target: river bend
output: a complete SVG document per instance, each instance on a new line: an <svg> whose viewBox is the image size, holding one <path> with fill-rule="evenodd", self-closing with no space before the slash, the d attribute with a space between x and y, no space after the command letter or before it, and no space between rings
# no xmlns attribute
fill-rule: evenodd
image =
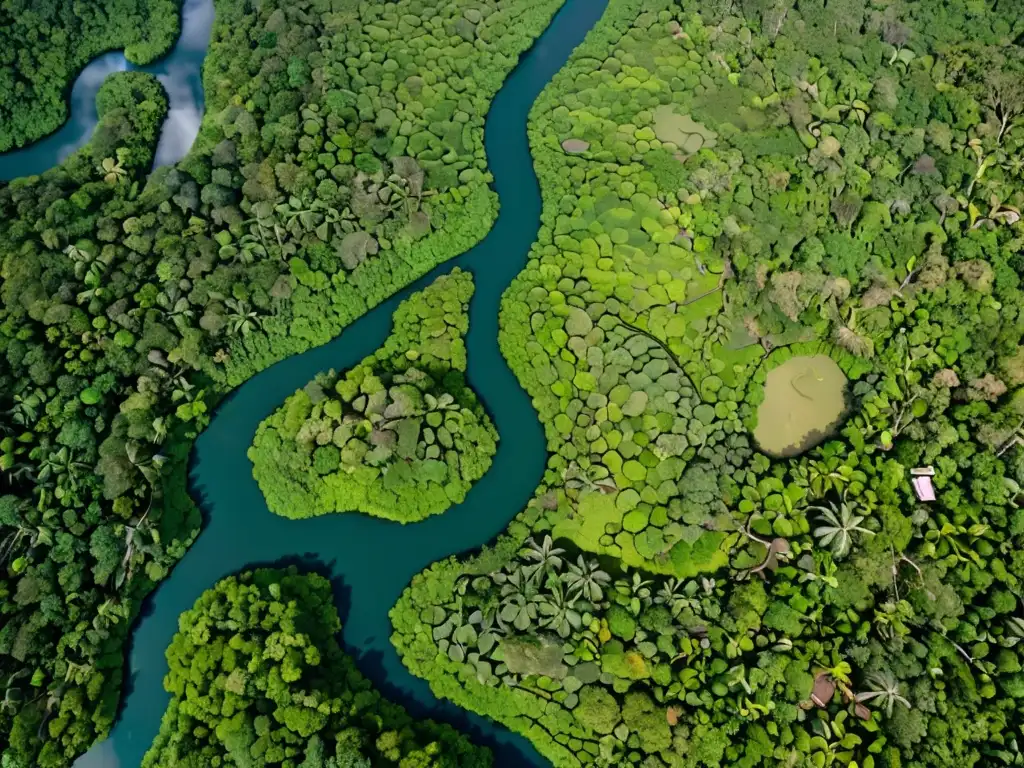
<svg viewBox="0 0 1024 768"><path fill-rule="evenodd" d="M122 711L110 737L77 761L76 768L135 768L154 739L170 698L161 685L168 668L164 654L177 628L178 617L220 578L257 566L295 563L330 577L343 623L343 646L384 695L404 705L415 716L447 721L495 751L496 765L514 767L547 765L526 739L497 724L435 698L426 682L409 674L390 643L389 611L414 575L444 556L472 551L498 536L527 502L541 479L546 457L544 433L529 398L508 367L498 348L498 313L502 292L523 267L540 224L541 200L526 135L528 113L537 96L600 17L608 0L568 0L507 80L493 102L485 124L485 146L502 207L495 226L478 246L438 267L355 321L330 343L279 362L245 382L220 405L194 447L190 471L190 492L203 511L204 529L179 564L146 601L132 634ZM402 300L457 266L472 273L477 288L471 302L467 345L469 382L485 404L501 437L492 467L461 504L440 515L406 526L357 514L330 515L298 522L269 513L246 454L259 423L319 371L350 368L381 345L390 331L392 314ZM204 103L199 75L212 24L212 0L185 0L182 37L171 55L145 70L159 76L171 98L170 116L163 129L155 165L167 165L183 157L196 135ZM46 171L87 140L96 122L94 95L107 73L131 67L120 54L107 54L87 65L72 88L70 120L60 131L30 147L0 156L0 179Z"/></svg>

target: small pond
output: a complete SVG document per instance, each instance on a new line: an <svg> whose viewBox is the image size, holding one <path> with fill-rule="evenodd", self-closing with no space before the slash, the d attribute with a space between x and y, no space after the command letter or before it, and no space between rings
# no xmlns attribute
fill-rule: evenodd
<svg viewBox="0 0 1024 768"><path fill-rule="evenodd" d="M758 409L754 437L761 450L772 456L785 457L797 455L818 444L828 436L841 419L846 407L845 397L847 378L838 364L828 355L796 356L768 372L764 386L765 397Z"/></svg>

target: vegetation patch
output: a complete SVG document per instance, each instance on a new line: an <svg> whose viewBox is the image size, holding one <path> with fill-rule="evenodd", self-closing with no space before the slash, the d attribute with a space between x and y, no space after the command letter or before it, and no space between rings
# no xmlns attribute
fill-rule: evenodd
<svg viewBox="0 0 1024 768"><path fill-rule="evenodd" d="M525 734L557 768L635 765L653 768L856 765L860 768L986 768L1019 762L1022 625L1024 436L1020 206L1024 144L1021 21L1004 7L948 0L916 5L831 2L655 3L612 0L608 13L534 107L529 131L546 203L539 240L501 306L501 345L547 427L549 465L535 497L493 546L463 562L451 557L416 577L392 612L395 644L407 665L443 695ZM834 434L769 456L769 415L792 421L818 415L779 448L814 426ZM696 130L683 116L717 134L680 159L680 148ZM568 155L559 143L568 135L586 138L587 154ZM827 383L828 414L808 409ZM778 382L792 390L779 406ZM514 648L512 665L496 648Z"/></svg>
<svg viewBox="0 0 1024 768"><path fill-rule="evenodd" d="M394 765L434 768L450 765L485 767L491 763L489 750L474 746L449 726L412 718L400 706L382 698L337 644L341 629L329 581L320 575L289 570L260 569L224 579L202 594L194 606L179 618L179 629L166 653L170 670L163 684L172 697L153 745L143 759L142 768L172 768L182 765L255 765L309 768L341 768L345 766Z"/></svg>
<svg viewBox="0 0 1024 768"><path fill-rule="evenodd" d="M341 376L332 372L322 375L287 399L277 411L260 424L249 455L254 467L253 472L272 512L288 517L301 518L333 512L357 511L403 522L415 522L463 500L473 483L485 473L496 450L497 432L465 380L466 358L463 336L468 329L468 303L474 289L470 275L457 269L405 300L394 313L394 329L381 349Z"/></svg>
<svg viewBox="0 0 1024 768"><path fill-rule="evenodd" d="M67 118L67 98L72 82L82 68L97 55L113 50L123 50L128 61L141 66L155 61L172 49L179 35L180 23L180 3L176 0L103 0L85 5L20 3L3 6L0 13L0 153L28 144L58 129Z"/></svg>
<svg viewBox="0 0 1024 768"><path fill-rule="evenodd" d="M694 154L703 148L712 149L716 144L717 134L705 126L694 121L690 115L676 113L671 105L661 105L653 112L653 131L658 140L672 144L685 154Z"/></svg>
<svg viewBox="0 0 1024 768"><path fill-rule="evenodd" d="M216 0L212 40L204 65L205 118L196 143L182 163L147 176L167 100L157 82L139 73L118 73L106 81L97 98L101 119L89 145L44 174L0 185L0 658L0 763L18 768L64 768L112 728L123 678L123 649L143 599L179 560L200 528L201 516L186 492L188 451L218 400L254 372L332 338L370 307L484 237L497 213L482 141L485 114L503 79L552 16L556 0L464 0L426 7L412 0L343 3ZM35 97L18 87L42 73L60 90L77 64L53 52L78 35L61 21L64 13L90 14L116 33L159 35L164 25L148 24L122 2L82 5L5 4L0 12L1 33L14 35L0 50L0 133L15 126L2 109L21 108ZM35 131L55 127L44 114L23 110Z"/></svg>

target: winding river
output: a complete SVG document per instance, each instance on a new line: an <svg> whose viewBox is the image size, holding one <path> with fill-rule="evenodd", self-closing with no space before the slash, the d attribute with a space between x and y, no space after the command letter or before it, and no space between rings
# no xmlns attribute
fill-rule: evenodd
<svg viewBox="0 0 1024 768"><path fill-rule="evenodd" d="M41 173L58 164L88 141L98 120L95 98L102 83L109 74L120 71L137 70L153 74L163 84L169 100L168 112L154 158L155 167L174 164L185 156L198 133L204 108L201 70L210 39L214 14L213 0L184 0L182 7L181 30L176 46L168 55L148 66L140 67L128 62L122 52L111 52L93 59L77 76L71 88L68 104L68 119L62 127L49 136L23 148L0 154L0 180L8 180Z"/></svg>
<svg viewBox="0 0 1024 768"><path fill-rule="evenodd" d="M161 684L168 667L164 655L182 614L216 580L250 567L295 563L330 576L344 627L342 644L385 695L405 705L413 715L449 722L493 749L498 766L547 765L527 740L498 725L435 698L426 682L409 674L391 645L388 612L412 577L435 560L476 549L498 535L526 503L541 479L546 456L544 434L529 398L506 365L497 344L500 295L523 266L540 224L541 200L526 137L527 116L533 101L604 11L607 0L567 0L546 31L524 57L496 97L486 120L485 143L502 209L496 225L477 247L437 268L362 317L330 343L277 363L249 380L224 401L194 447L189 485L204 514L204 529L191 549L147 601L133 632L121 714L110 738L79 759L75 768L136 768L155 736L169 699ZM348 368L381 345L390 330L392 314L402 299L457 266L472 272L476 283L467 341L470 382L489 409L501 438L493 466L462 503L444 514L407 527L357 514L333 515L299 522L270 514L254 479L246 452L259 422L320 370ZM172 55L145 70L160 76L171 97L171 115L163 130L156 164L174 163L186 153L197 132L203 106L200 70L212 24L212 0L185 0L182 38ZM72 115L67 126L32 146L0 157L0 177L9 178L46 171L87 140L96 122L94 96L106 73L129 67L121 54L107 54L86 66L72 89Z"/></svg>

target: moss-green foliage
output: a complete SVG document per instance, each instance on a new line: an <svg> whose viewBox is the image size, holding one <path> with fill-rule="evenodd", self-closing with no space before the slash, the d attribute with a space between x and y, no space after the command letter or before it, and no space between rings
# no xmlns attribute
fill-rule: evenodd
<svg viewBox="0 0 1024 768"><path fill-rule="evenodd" d="M286 570L263 569L224 579L208 590L179 618L179 629L166 653L170 669L164 683L172 698L155 742L143 760L142 768L174 768L178 766L252 765L330 768L367 765L436 767L454 765L480 768L491 765L490 751L474 746L448 726L411 718L401 707L382 698L337 644L341 626L328 580L316 574L302 574L293 568Z"/></svg>
<svg viewBox="0 0 1024 768"><path fill-rule="evenodd" d="M492 96L529 42L545 27L557 2L460 1L425 7L411 0L388 4L216 0L213 39L203 68L206 115L195 147L183 162L144 179L165 99L159 88L139 74L116 75L98 96L103 118L90 145L47 174L0 186L0 600L0 752L16 767L62 768L110 730L121 688L124 644L143 598L181 557L201 523L186 490L187 453L217 400L258 369L331 338L369 307L484 237L496 214L495 194L489 190L481 128ZM20 41L0 54L31 57Z"/></svg>
<svg viewBox="0 0 1024 768"><path fill-rule="evenodd" d="M395 645L411 669L456 703L500 720L530 738L558 768L623 765L693 768L784 765L942 768L1011 765L1021 759L1018 742L1024 564L1020 485L1024 482L1020 205L1024 144L1021 21L1005 4L808 2L640 3L612 0L607 16L535 105L530 130L545 203L540 240L502 303L501 347L537 405L547 435L550 464L536 496L493 547L464 564L449 558L416 578L392 613ZM799 456L775 460L755 451L750 438L768 369L792 355L829 354L849 377L849 415L834 436ZM715 133L716 144L690 154L664 134L669 115ZM910 482L913 468L933 468L936 502L919 503ZM545 649L545 667L509 662L496 648ZM567 140L587 142L585 152L566 152Z"/></svg>
<svg viewBox="0 0 1024 768"><path fill-rule="evenodd" d="M714 148L716 141L716 134L705 126L695 122L689 115L680 115L669 105L661 105L653 113L653 128L645 132L637 131L637 136L649 141L649 131L653 130L654 135L663 145L672 144L667 149L675 148L687 154L693 154L703 148Z"/></svg>
<svg viewBox="0 0 1024 768"><path fill-rule="evenodd" d="M109 50L124 49L127 60L140 65L151 63L171 49L179 33L179 2L175 0L106 0L89 4L39 3L21 0L0 7L0 152L29 143L59 128L67 114L66 96L72 81L82 67L98 54Z"/></svg>
<svg viewBox="0 0 1024 768"><path fill-rule="evenodd" d="M468 329L468 303L474 289L470 275L458 269L405 300L395 312L393 331L381 349L341 376L329 372L295 393L259 427L250 453L255 476L272 512L296 519L337 511L358 511L404 522L418 521L463 500L470 487L488 468L496 449L497 432L465 380L466 354L463 337Z"/></svg>

